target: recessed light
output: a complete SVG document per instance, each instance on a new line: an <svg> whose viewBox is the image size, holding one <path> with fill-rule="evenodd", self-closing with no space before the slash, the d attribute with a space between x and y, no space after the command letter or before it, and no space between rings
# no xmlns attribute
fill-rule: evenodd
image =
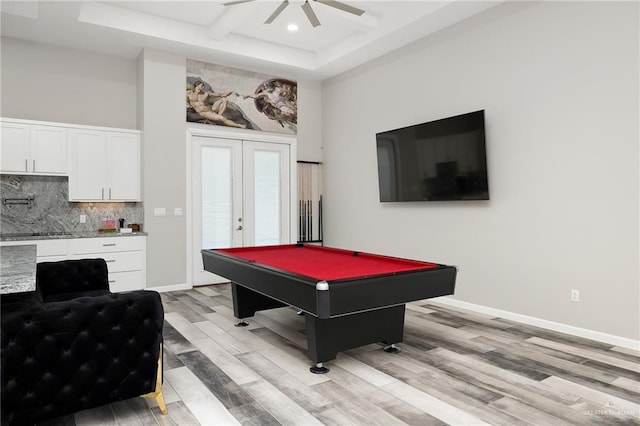
<svg viewBox="0 0 640 426"><path fill-rule="evenodd" d="M298 25L293 23L291 25L290 23L287 27L288 30L294 32L292 31L297 31L298 29Z"/></svg>

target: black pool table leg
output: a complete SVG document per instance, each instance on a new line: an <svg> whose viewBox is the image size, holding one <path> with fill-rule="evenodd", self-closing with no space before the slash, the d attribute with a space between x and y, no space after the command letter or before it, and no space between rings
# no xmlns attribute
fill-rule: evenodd
<svg viewBox="0 0 640 426"><path fill-rule="evenodd" d="M250 325L242 319L254 316L256 311L265 310L287 306L287 305L274 299L232 282L231 284L232 292L232 297L234 309L234 316L239 320L235 325L239 327Z"/></svg>
<svg viewBox="0 0 640 426"><path fill-rule="evenodd" d="M314 373L315 374L324 374L330 371L329 368L326 367L322 364L324 363L316 363L316 365L312 367L310 367L310 372Z"/></svg>
<svg viewBox="0 0 640 426"><path fill-rule="evenodd" d="M325 319L320 319L309 314L305 315L307 338L308 356L315 365L309 369L315 374L325 373L330 370L322 364L337 357L337 352L342 351L372 343L383 342L391 349L386 351L396 353L401 350L394 344L402 341L403 336L405 305L396 306Z"/></svg>
<svg viewBox="0 0 640 426"><path fill-rule="evenodd" d="M395 344L391 344L386 346L385 346L383 350L388 353L399 353L401 352L401 348L396 346Z"/></svg>

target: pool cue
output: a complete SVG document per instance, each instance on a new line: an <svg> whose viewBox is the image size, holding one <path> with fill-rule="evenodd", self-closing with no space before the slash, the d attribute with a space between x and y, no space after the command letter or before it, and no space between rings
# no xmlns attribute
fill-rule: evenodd
<svg viewBox="0 0 640 426"><path fill-rule="evenodd" d="M319 197L319 240L322 241L323 241L323 230L322 211L322 207L323 203L322 196L321 194Z"/></svg>

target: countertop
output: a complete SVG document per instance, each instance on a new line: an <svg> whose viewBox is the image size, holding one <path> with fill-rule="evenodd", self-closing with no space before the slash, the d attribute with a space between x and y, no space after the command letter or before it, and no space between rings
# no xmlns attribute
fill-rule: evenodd
<svg viewBox="0 0 640 426"><path fill-rule="evenodd" d="M0 294L14 293L31 291L35 291L36 275L36 254L37 246L34 244L26 244L24 245L17 245L0 247Z"/></svg>
<svg viewBox="0 0 640 426"><path fill-rule="evenodd" d="M117 233L118 232L110 233L100 233L96 231L89 232L83 231L85 232L65 232L35 233L31 234L25 233L15 233L0 234L0 241L27 241L36 240L59 239L93 238L106 237L125 237L146 236L147 232Z"/></svg>

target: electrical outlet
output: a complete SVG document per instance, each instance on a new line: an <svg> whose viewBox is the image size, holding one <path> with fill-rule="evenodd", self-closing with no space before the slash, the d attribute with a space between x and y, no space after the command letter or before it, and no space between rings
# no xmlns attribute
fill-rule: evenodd
<svg viewBox="0 0 640 426"><path fill-rule="evenodd" d="M580 300L580 291L576 289L572 289L570 295L570 300L573 302L579 302Z"/></svg>
<svg viewBox="0 0 640 426"><path fill-rule="evenodd" d="M87 215L81 214L79 218L79 222L82 223L86 223L86 216Z"/></svg>

